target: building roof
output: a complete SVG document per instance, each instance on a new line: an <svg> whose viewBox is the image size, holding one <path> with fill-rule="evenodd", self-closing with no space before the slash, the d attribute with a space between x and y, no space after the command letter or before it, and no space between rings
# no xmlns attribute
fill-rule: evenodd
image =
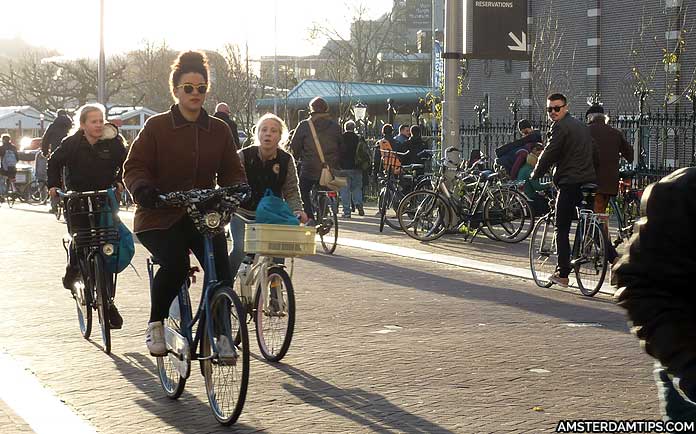
<svg viewBox="0 0 696 434"><path fill-rule="evenodd" d="M307 80L302 81L287 94L288 105L294 107L307 106L310 100L317 96L323 97L329 105L338 104L339 100L346 103L354 103L361 102L366 104L385 103L387 98L392 98L398 104L417 103L419 98L423 98L434 89L426 86L355 82L340 82L325 80ZM257 108L267 108L273 106L274 98L257 99ZM275 99L279 105L285 103L285 98L279 97Z"/></svg>

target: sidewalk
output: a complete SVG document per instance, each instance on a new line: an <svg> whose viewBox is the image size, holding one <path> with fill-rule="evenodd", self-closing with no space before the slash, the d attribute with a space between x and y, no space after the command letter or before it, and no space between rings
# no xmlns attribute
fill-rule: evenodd
<svg viewBox="0 0 696 434"><path fill-rule="evenodd" d="M383 233L379 233L379 218L375 216L377 212L377 207L365 207L365 216L359 216L355 212L350 220L339 217L339 245L396 255L408 258L434 262L466 268L532 280L529 259L529 245L531 236L519 243L510 244L491 240L480 232L472 242L460 234L447 234L437 240L429 242L420 242L399 231L394 230L385 225ZM600 292L612 296L616 289L609 284L610 272L609 270ZM577 285L571 275L571 290L577 290Z"/></svg>

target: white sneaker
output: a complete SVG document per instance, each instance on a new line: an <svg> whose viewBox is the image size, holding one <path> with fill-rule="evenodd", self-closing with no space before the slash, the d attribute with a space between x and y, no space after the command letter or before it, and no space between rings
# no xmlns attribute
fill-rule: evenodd
<svg viewBox="0 0 696 434"><path fill-rule="evenodd" d="M146 344L150 354L154 357L162 357L167 355L166 343L165 343L163 322L159 321L148 323L146 335Z"/></svg>
<svg viewBox="0 0 696 434"><path fill-rule="evenodd" d="M230 340L226 335L222 335L216 340L216 344L218 352L219 357L222 362L227 365L235 365L238 354L234 346Z"/></svg>

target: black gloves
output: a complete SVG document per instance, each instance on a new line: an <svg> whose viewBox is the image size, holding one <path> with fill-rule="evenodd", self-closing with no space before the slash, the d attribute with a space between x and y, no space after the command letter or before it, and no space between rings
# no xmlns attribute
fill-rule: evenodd
<svg viewBox="0 0 696 434"><path fill-rule="evenodd" d="M144 208L155 208L158 201L158 196L160 193L158 189L152 186L147 185L137 188L133 193L134 198L136 203L140 206Z"/></svg>

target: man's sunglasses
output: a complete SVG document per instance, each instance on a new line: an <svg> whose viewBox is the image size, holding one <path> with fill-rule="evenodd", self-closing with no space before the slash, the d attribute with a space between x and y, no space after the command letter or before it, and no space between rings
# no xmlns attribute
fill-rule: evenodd
<svg viewBox="0 0 696 434"><path fill-rule="evenodd" d="M554 111L558 113L561 109L562 108L566 106L566 104L562 104L564 105L558 106L547 107L547 109L546 109L548 113L552 113Z"/></svg>
<svg viewBox="0 0 696 434"><path fill-rule="evenodd" d="M186 94L190 94L193 93L195 87L197 90L199 94L204 94L207 92L208 86L207 84L203 84L195 85L191 83L186 83L176 86L177 90L179 88L183 88L183 89Z"/></svg>

